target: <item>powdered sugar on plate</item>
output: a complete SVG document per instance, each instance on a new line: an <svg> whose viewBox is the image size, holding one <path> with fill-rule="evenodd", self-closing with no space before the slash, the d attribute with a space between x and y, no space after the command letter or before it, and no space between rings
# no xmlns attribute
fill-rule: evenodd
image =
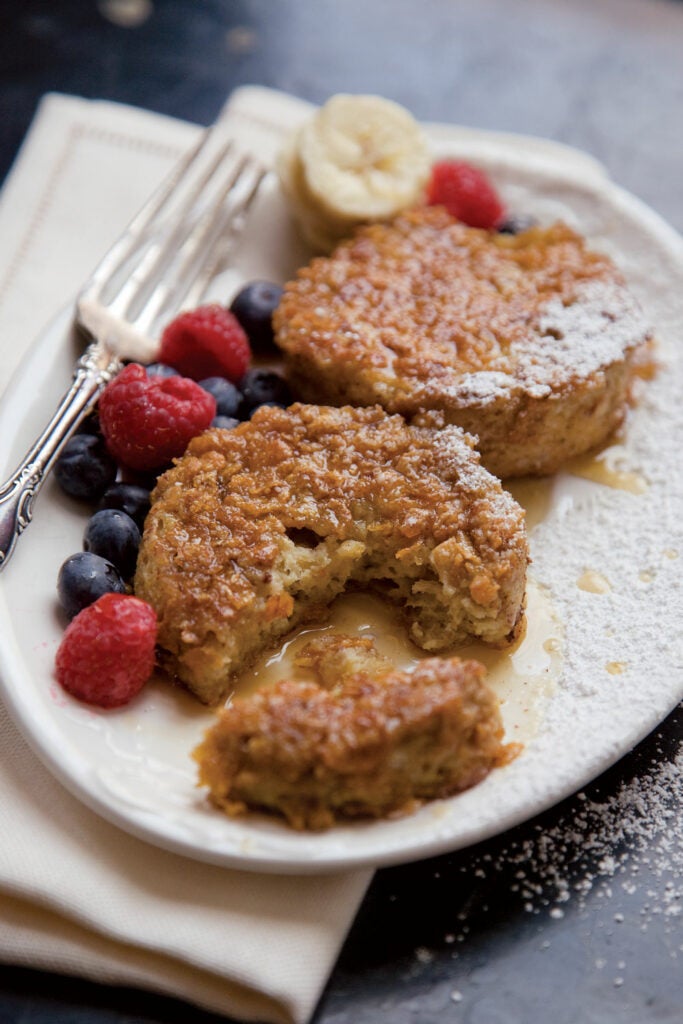
<svg viewBox="0 0 683 1024"><path fill-rule="evenodd" d="M556 297L544 305L539 324L540 336L551 337L554 344L522 346L519 354L520 370L525 374L531 370L535 379L542 383L546 377L551 381L560 374L564 377L586 377L595 372L596 367L606 367L622 359L625 353L637 347L648 333L645 319L638 305L624 289L613 282L593 281L584 284L578 291L576 301L566 306Z"/></svg>
<svg viewBox="0 0 683 1024"><path fill-rule="evenodd" d="M679 360L667 361L628 420L618 454L618 470L637 475L645 482L642 494L608 486L564 472L551 483L551 509L531 533L532 573L539 584L547 587L558 618L564 623L564 670L557 695L548 703L543 728L525 756L554 772L553 786L570 793L605 768L647 734L679 702L683 689L683 645L680 628L683 484L680 471L678 438L683 436L680 396L683 385ZM511 785L535 786L540 782L537 771L521 772ZM589 588L581 584L591 572L602 585Z"/></svg>
<svg viewBox="0 0 683 1024"><path fill-rule="evenodd" d="M604 799L597 796L590 799L581 791L570 816L565 814L550 828L536 827L528 838L512 841L501 849L499 861L516 868L514 889L527 912L557 918L563 916L565 905L571 902L575 909L584 911L589 893L599 893L615 902L614 921L619 924L625 919L619 892L631 897L641 891L638 912L641 926L646 926L654 919L678 918L683 912L683 824L676 810L683 802L683 752L679 751L672 760L664 759L639 776L623 783L614 794ZM486 878L492 858L484 855L475 858L474 864L463 867L463 871L475 871L478 877ZM642 891L640 872L644 865L660 886Z"/></svg>

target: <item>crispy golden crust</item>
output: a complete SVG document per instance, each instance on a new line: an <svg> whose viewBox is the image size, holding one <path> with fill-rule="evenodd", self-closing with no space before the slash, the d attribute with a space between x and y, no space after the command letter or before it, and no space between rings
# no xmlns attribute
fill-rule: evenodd
<svg viewBox="0 0 683 1024"><path fill-rule="evenodd" d="M216 704L229 690L232 676L299 623L322 615L333 599L351 585L375 587L403 609L411 638L425 650L443 650L474 635L494 645L513 639L522 620L527 551L522 509L481 466L468 438L456 427L407 426L404 420L375 407L361 409L295 405L287 409L263 408L248 422L231 431L211 430L192 441L185 456L159 480L145 526L135 581L135 592L153 605L159 617L159 643L166 653L168 667L203 701Z"/></svg>
<svg viewBox="0 0 683 1024"><path fill-rule="evenodd" d="M412 210L390 223L369 225L329 256L316 258L289 283L275 316L276 338L300 397L334 404L380 405L409 418L424 409L439 409L447 420L476 435L484 464L499 477L554 471L563 461L603 441L623 418L634 364L649 336L639 311L610 258L588 250L580 236L561 223L511 236L470 228L453 220L441 207Z"/></svg>
<svg viewBox="0 0 683 1024"><path fill-rule="evenodd" d="M423 801L453 794L479 782L493 767L505 762L513 751L502 744L503 731L496 697L484 680L484 667L471 660L426 658L411 674L376 665L372 650L362 649L351 638L328 638L318 643L311 662L317 668L320 682L282 681L245 699L236 699L218 714L217 720L193 755L199 764L199 783L208 787L212 801L233 816L249 810L265 810L283 815L294 828L322 829L341 819L382 816L409 811ZM344 652L349 656L350 671L339 661Z"/></svg>

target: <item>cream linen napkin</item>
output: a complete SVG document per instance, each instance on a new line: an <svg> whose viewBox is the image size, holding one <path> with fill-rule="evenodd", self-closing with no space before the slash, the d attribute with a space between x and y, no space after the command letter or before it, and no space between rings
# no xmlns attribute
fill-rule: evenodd
<svg viewBox="0 0 683 1024"><path fill-rule="evenodd" d="M368 871L322 877L281 877L251 874L200 864L145 844L100 819L62 788L32 754L0 704L0 959L6 962L68 973L104 982L137 986L175 995L222 1014L246 1020L306 1022L310 1017L371 876ZM71 298L104 251L197 133L194 126L126 107L53 95L45 97L0 199L0 386L3 391L31 341ZM267 156L293 108L284 103L275 116L258 121L264 103L258 93L240 115L238 95L234 106L243 132L253 123L253 145Z"/></svg>

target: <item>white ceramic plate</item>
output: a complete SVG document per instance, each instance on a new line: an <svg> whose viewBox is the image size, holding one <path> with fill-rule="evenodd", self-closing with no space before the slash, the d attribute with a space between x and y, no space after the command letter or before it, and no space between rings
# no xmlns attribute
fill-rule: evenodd
<svg viewBox="0 0 683 1024"><path fill-rule="evenodd" d="M228 819L210 807L196 785L190 752L210 720L210 714L177 690L155 681L126 709L104 713L79 704L60 691L53 678L54 657L64 626L56 605L55 582L62 559L80 548L86 514L49 482L36 504L34 521L0 579L2 689L4 698L34 750L72 792L98 813L141 838L194 858L255 871L318 872L344 867L402 862L464 847L525 820L580 788L625 753L672 709L683 695L680 588L683 509L679 450L683 432L683 363L676 345L682 322L683 260L680 238L650 211L611 184L591 160L567 151L436 126L431 129L436 152L457 152L490 168L511 209L548 220L561 215L619 261L657 330L664 368L648 387L618 446L582 470L597 481L565 472L533 493L531 543L533 558L529 641L513 658L498 659L496 674L510 736L525 740L523 754L470 791L401 819L339 827L320 834L300 834L266 818ZM74 355L65 314L45 333L15 378L0 414L4 475L37 433L68 380ZM294 239L277 190L272 189L261 198L226 288L248 277L286 278L306 255ZM353 621L368 632L364 605ZM401 648L401 638L387 636L384 644ZM531 491L522 485L516 492L526 501Z"/></svg>

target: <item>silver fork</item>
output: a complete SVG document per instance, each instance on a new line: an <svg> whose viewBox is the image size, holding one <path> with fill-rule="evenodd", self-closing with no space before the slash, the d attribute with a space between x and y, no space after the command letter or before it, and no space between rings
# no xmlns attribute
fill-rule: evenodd
<svg viewBox="0 0 683 1024"><path fill-rule="evenodd" d="M74 323L92 339L75 366L71 383L50 421L7 481L0 486L0 571L7 563L18 539L33 517L33 502L70 435L95 404L103 387L122 367L122 354L151 362L156 334L182 308L197 306L224 261L267 171L252 157L238 152L232 141L221 139L216 127L203 132L198 144L184 157L163 187L150 199L98 265L76 300Z"/></svg>

